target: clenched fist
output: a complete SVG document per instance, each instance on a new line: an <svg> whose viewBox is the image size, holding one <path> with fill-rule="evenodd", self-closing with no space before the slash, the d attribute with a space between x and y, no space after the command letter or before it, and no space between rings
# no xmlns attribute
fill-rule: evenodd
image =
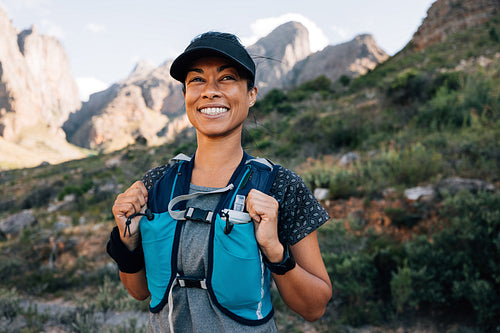
<svg viewBox="0 0 500 333"><path fill-rule="evenodd" d="M137 247L139 239L139 222L141 217L137 216L132 219L130 226L130 236L127 229L127 233L125 236L126 222L128 217L136 213L144 213L148 197L148 193L144 185L141 181L137 181L124 192L118 195L112 208L112 211L117 225L119 229L122 242L126 245L128 249L132 251Z"/></svg>

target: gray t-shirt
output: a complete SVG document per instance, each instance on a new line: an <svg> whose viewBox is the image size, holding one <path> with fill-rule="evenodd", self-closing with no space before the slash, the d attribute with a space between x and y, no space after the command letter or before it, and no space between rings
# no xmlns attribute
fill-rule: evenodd
<svg viewBox="0 0 500 333"><path fill-rule="evenodd" d="M259 326L249 326L241 324L222 313L211 301L207 290L199 288L183 288L177 285L172 290L172 304L168 304L158 313L150 313L148 332L169 332L182 333L205 332L209 333L216 332L251 332L260 333L277 332L277 327L274 318ZM182 275L197 278L205 278L208 267L208 245L210 225L206 223L187 220L183 225L179 247L178 260L178 268ZM210 210L215 210L221 194L208 194L188 201L187 206ZM202 187L191 184L189 193L198 192L211 192L213 188ZM172 321L174 329L171 330L169 322L169 308L173 304Z"/></svg>

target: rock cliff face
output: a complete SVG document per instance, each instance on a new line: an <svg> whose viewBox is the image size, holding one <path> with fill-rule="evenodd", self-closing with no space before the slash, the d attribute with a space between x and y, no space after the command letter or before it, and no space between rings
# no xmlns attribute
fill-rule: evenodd
<svg viewBox="0 0 500 333"><path fill-rule="evenodd" d="M68 58L61 44L53 37L39 35L34 27L19 33L13 26L3 9L0 6L0 137L5 140L12 141L24 130L43 123L55 134L64 135L60 128L70 113L79 108L81 104L78 95L78 88L71 74Z"/></svg>
<svg viewBox="0 0 500 333"><path fill-rule="evenodd" d="M108 151L118 149L135 142L137 138L142 137L147 139L149 143L160 143L168 139L183 127L187 126L187 122L182 121L183 117L174 122L168 120L183 114L183 99L180 84L169 76L170 61L156 68L154 65L144 62L139 62L136 66L129 77L111 86L107 90L91 95L88 102L84 103L81 110L70 115L63 127L70 142L83 147ZM171 128L175 123L178 128ZM161 136L160 133L167 133Z"/></svg>
<svg viewBox="0 0 500 333"><path fill-rule="evenodd" d="M412 38L411 42L417 50L422 49L433 43L445 40L448 35L469 27L475 26L485 22L491 17L500 13L500 0L439 0L434 2L427 12L427 16Z"/></svg>
<svg viewBox="0 0 500 333"><path fill-rule="evenodd" d="M337 80L343 75L353 77L365 74L369 70L373 69L376 65L384 61L389 57L376 43L372 35L366 34L356 36L353 40L341 44L328 46L324 49L309 56L305 59L297 63L287 76L287 83L286 87L292 87L313 79L321 75L324 75L333 81Z"/></svg>
<svg viewBox="0 0 500 333"><path fill-rule="evenodd" d="M311 54L308 30L301 23L295 22L288 22L276 28L268 35L258 40L255 44L248 47L247 50L254 59L257 69L256 83L259 90L259 95L262 96L272 88L283 88L287 85L286 78L287 73L300 61L304 59Z"/></svg>

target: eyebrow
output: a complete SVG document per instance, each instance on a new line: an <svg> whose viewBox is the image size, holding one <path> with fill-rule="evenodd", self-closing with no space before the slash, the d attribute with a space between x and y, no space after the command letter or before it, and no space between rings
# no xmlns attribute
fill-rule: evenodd
<svg viewBox="0 0 500 333"><path fill-rule="evenodd" d="M186 76L189 72L196 72L201 74L205 72L200 68L196 68L197 67L193 68L189 68L186 72ZM219 73L228 68L235 68L236 70L236 67L232 65L221 65L217 70Z"/></svg>

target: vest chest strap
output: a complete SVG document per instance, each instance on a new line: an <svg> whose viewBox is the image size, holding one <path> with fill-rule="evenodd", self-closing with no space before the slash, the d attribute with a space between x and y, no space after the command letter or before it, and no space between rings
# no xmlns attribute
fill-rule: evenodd
<svg viewBox="0 0 500 333"><path fill-rule="evenodd" d="M207 289L206 280L206 279L195 278L189 277L182 277L178 275L177 278L177 283L178 281L180 287L193 288Z"/></svg>

